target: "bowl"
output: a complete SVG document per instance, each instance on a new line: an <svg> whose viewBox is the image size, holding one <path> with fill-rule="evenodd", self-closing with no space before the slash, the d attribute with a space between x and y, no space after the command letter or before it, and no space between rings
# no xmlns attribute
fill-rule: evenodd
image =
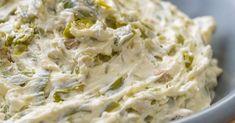
<svg viewBox="0 0 235 123"><path fill-rule="evenodd" d="M218 59L219 65L223 70L223 74L218 78L218 84L215 90L216 94L215 98L210 107L202 111L172 123L229 123L233 119L235 119L235 0L169 0L174 4L181 10L189 16L189 17L194 18L200 16L205 16L209 15L214 16L217 22L217 30L213 38L212 46L214 53L214 57Z"/></svg>

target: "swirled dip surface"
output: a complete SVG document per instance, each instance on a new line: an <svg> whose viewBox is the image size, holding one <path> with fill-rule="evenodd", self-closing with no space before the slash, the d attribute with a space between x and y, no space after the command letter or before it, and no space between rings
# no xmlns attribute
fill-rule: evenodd
<svg viewBox="0 0 235 123"><path fill-rule="evenodd" d="M217 84L217 78L221 71L217 66L217 61L212 58L212 50L210 44L212 34L215 29L215 23L213 17L203 17L190 19L169 2L154 0L82 0L1 0L0 6L0 121L8 123L127 123L162 123L181 118L209 107L214 96L214 88Z"/></svg>

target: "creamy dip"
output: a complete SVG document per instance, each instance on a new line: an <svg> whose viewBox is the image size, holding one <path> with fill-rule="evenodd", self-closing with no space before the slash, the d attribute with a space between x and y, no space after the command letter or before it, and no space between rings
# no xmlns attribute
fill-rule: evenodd
<svg viewBox="0 0 235 123"><path fill-rule="evenodd" d="M164 123L184 117L209 107L214 97L214 88L217 84L217 78L221 70L217 65L217 60L212 58L212 49L210 43L211 37L215 29L215 20L211 17L202 17L190 19L169 2L157 0L37 0L1 0L0 5L0 122L13 123Z"/></svg>

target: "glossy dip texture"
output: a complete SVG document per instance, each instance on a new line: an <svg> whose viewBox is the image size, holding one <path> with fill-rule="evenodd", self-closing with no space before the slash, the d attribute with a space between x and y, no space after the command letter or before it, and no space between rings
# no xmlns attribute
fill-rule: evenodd
<svg viewBox="0 0 235 123"><path fill-rule="evenodd" d="M0 117L3 122L30 123L59 123L70 122L93 123L163 123L182 118L208 108L215 96L214 89L217 85L217 78L222 71L217 65L218 61L214 58L211 43L211 38L216 28L216 23L213 17L205 16L191 19L169 2L156 0L73 0L7 0L1 1L0 47L1 59L0 65L1 109Z"/></svg>

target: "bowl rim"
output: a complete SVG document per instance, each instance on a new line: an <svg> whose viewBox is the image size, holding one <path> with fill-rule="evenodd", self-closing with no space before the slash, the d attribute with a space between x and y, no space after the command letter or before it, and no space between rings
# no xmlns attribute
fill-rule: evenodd
<svg viewBox="0 0 235 123"><path fill-rule="evenodd" d="M234 107L235 105L235 90L232 91L224 97L211 105L211 106L203 110L191 115L181 119L174 121L170 122L173 123L199 123L199 121L206 123L219 123L228 121L228 122L234 118L235 118L235 111L232 107ZM215 116L212 118L207 116ZM232 111L232 115L231 113ZM234 116L232 116L233 114Z"/></svg>

